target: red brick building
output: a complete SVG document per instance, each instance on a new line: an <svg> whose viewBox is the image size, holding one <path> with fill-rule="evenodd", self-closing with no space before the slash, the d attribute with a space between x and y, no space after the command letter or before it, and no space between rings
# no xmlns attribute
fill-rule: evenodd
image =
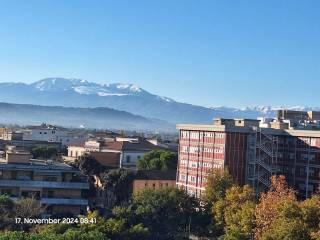
<svg viewBox="0 0 320 240"><path fill-rule="evenodd" d="M252 129L244 126L239 127L224 125L226 123L217 121L212 125L179 125L177 126L180 131L180 138L179 157L177 179L177 185L186 188L190 194L200 195L206 185L206 177L209 171L213 168L227 168L235 179L241 184L245 184L246 162L247 135ZM254 124L258 126L258 121L247 120Z"/></svg>
<svg viewBox="0 0 320 240"><path fill-rule="evenodd" d="M293 121L280 118L271 122L267 125L256 120L244 119L216 119L212 125L181 124L177 125L180 134L179 159L177 173L177 185L185 189L191 194L200 196L206 185L206 177L212 168L227 168L235 180L241 185L250 184L257 193L268 188L270 184L270 177L275 174L281 174L285 175L289 185L295 188L301 197L305 197L318 190L320 182L320 124L314 119L301 119L296 120L295 116L302 116L307 117L299 112L290 112L294 119Z"/></svg>

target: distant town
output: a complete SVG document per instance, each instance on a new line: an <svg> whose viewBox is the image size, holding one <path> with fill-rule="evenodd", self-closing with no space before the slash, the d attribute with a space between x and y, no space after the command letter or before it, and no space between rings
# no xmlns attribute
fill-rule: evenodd
<svg viewBox="0 0 320 240"><path fill-rule="evenodd" d="M194 200L198 204L179 210L184 226L173 235L202 239L208 239L218 233L207 229L206 225L212 224L206 208L202 206L209 198L210 204L220 200L226 201L224 194L230 194L227 186L249 189L254 200L272 191L290 191L301 201L312 198L320 189L320 112L285 110L278 110L276 118L238 119L215 118L211 124L177 124L178 134L165 135L132 132L103 130L69 129L45 123L37 126L13 126L0 128L0 191L1 195L0 203L13 202L21 212L7 213L8 209L2 206L1 211L12 218L2 219L1 229L28 231L38 224L72 224L98 224L102 217L113 216L106 222L119 218L121 211L132 211L133 208L138 207L132 215L138 217L138 209L146 207L161 208L161 203L149 202L164 196L166 204L179 204L191 204ZM125 225L123 229L138 228L136 235L148 239L165 239L170 226L162 231L144 218L155 217L162 212L150 213L146 212L139 225ZM201 218L201 221L190 223L184 214L194 218ZM120 232L128 230L119 230L119 234L128 234L129 239L134 239L135 234ZM155 234L164 234L163 238L155 238ZM218 196L221 187L227 188ZM179 194L172 200L172 193ZM133 220L128 219L124 220L128 224ZM109 232L102 237L112 236ZM192 211L187 214L183 211ZM276 186L284 188L279 190ZM178 195L182 194L180 201Z"/></svg>

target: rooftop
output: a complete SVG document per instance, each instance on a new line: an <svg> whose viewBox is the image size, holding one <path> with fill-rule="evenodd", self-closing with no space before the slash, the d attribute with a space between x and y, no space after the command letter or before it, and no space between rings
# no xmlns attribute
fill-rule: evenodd
<svg viewBox="0 0 320 240"><path fill-rule="evenodd" d="M160 170L139 170L136 172L135 179L138 180L176 180L176 171L174 170L168 170L164 171Z"/></svg>
<svg viewBox="0 0 320 240"><path fill-rule="evenodd" d="M31 170L29 169L36 170L51 170L69 172L78 172L78 170L71 166L64 163L53 161L47 160L42 160L32 159L27 163L7 163L7 160L4 158L0 158L0 169L6 169L27 170Z"/></svg>
<svg viewBox="0 0 320 240"><path fill-rule="evenodd" d="M102 149L106 150L123 151L133 151L135 150L140 151L147 151L162 148L158 146L157 146L142 138L141 138L137 141L106 141L101 144ZM78 147L85 147L85 142L83 141L78 141L80 142L76 142L69 144L69 146Z"/></svg>

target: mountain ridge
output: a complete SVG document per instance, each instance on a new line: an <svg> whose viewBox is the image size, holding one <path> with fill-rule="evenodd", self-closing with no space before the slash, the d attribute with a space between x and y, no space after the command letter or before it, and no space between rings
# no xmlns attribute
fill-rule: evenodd
<svg viewBox="0 0 320 240"><path fill-rule="evenodd" d="M83 79L69 78L46 78L29 84L23 83L16 83L10 82L0 83L0 102L5 102L19 104L28 104L48 106L77 107L75 108L93 108L102 107L111 108L142 116L148 118L159 119L173 124L180 123L211 123L213 118L218 117L235 118L275 117L275 110L279 108L270 106L254 106L242 108L223 107L204 107L186 103L182 103L166 97L153 94L134 84L126 83L114 83L102 84L91 82ZM316 109L301 106L297 106L290 109Z"/></svg>
<svg viewBox="0 0 320 240"><path fill-rule="evenodd" d="M38 125L45 122L65 127L71 127L78 128L82 126L93 129L95 128L104 129L121 129L141 131L172 132L176 130L174 125L158 119L151 119L129 113L126 112L104 107L94 108L80 108L56 106L46 106L27 104L16 104L0 102L0 124L7 124L30 125Z"/></svg>

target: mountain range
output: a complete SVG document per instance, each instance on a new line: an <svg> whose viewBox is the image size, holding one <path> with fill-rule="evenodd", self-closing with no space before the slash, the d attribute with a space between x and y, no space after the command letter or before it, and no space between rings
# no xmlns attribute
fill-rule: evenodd
<svg viewBox="0 0 320 240"><path fill-rule="evenodd" d="M0 83L0 102L19 104L29 104L28 109L39 113L41 107L33 106L32 109L30 105L52 106L59 106L62 108L48 108L46 110L61 114L64 114L69 111L80 114L77 118L81 119L92 118L90 125L88 120L85 124L89 126L94 122L93 116L97 112L102 116L104 111L115 114L117 111L126 111L118 115L119 120L118 123L123 122L125 126L129 121L124 121L126 117L130 119L134 118L140 123L134 126L135 122L130 122L133 128L139 127L140 129L146 123L145 127L152 128L156 126L152 124L159 124L158 127L173 128L175 123L210 123L214 117L241 118L274 117L276 108L272 107L247 107L242 109L226 107L211 107L211 108L178 102L170 98L159 96L151 93L136 85L132 84L115 83L111 84L100 84L80 79L52 78L46 78L30 84L9 82ZM296 107L292 109L306 109L302 107ZM96 124L101 127L107 124ZM3 106L0 106L0 112L2 112ZM18 105L13 105L16 110ZM49 117L48 121L53 118Z"/></svg>
<svg viewBox="0 0 320 240"><path fill-rule="evenodd" d="M176 129L174 125L161 120L147 118L129 113L124 111L120 111L104 107L96 108L83 108L44 106L24 104L0 103L0 124L7 124L30 125L39 125L44 122L66 127L77 128L106 129L112 129L117 130L121 129L126 130L145 131L168 132L172 132Z"/></svg>

